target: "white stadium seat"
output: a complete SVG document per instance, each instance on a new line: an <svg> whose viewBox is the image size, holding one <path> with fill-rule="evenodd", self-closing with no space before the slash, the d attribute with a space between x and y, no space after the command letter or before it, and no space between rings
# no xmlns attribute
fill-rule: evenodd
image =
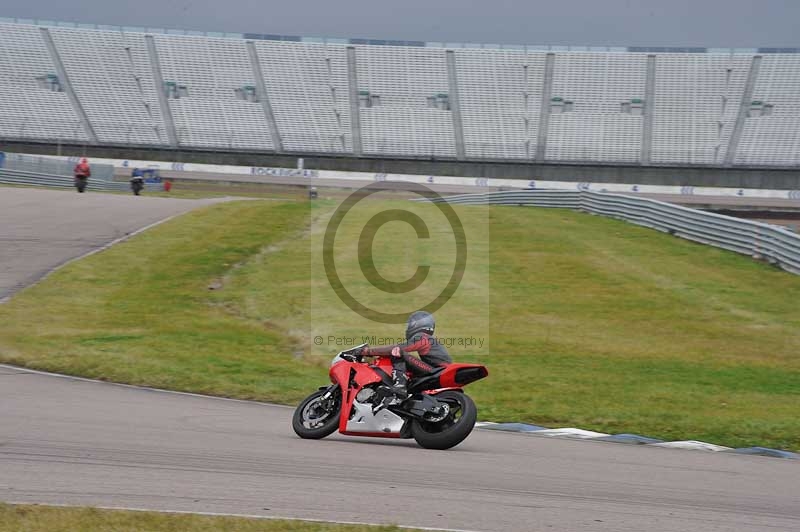
<svg viewBox="0 0 800 532"><path fill-rule="evenodd" d="M155 40L158 52L163 80L185 86L189 96L169 100L179 144L188 146L230 149L247 149L266 150L273 149L268 126L261 106L257 103L236 98L236 89L245 86L255 86L255 81L244 40L193 36L156 35Z"/></svg>
<svg viewBox="0 0 800 532"><path fill-rule="evenodd" d="M656 91L654 117L652 159L656 163L720 164L724 161L729 140L735 123L747 77L752 55L733 56L729 54L704 53L700 54L659 54L656 61Z"/></svg>
<svg viewBox="0 0 800 532"><path fill-rule="evenodd" d="M284 149L288 151L307 152L353 152L350 118L346 50L344 46L315 43L306 43L257 40L255 44L262 72Z"/></svg>
<svg viewBox="0 0 800 532"><path fill-rule="evenodd" d="M637 162L640 156L643 120L641 116L621 112L621 103L645 98L646 68L647 54L588 52L556 53L552 93L552 97L573 102L573 111L551 115L549 126L546 159L568 161Z"/></svg>
<svg viewBox="0 0 800 532"><path fill-rule="evenodd" d="M362 138L365 153L414 156L427 158L438 157L454 158L456 154L452 116L451 111L428 106L428 98L449 93L445 50L432 48L364 45L357 48L358 91L366 91L380 98L380 105L360 109Z"/></svg>
<svg viewBox="0 0 800 532"><path fill-rule="evenodd" d="M773 113L763 116L752 116L747 118L737 153L735 162L739 164L752 165L800 165L800 55L796 54L763 55L758 78L753 95L753 101L765 102L774 106Z"/></svg>
<svg viewBox="0 0 800 532"><path fill-rule="evenodd" d="M7 139L118 145L315 154L361 154L365 156L619 164L789 166L800 164L800 50L739 50L467 46L432 43L313 39L245 34L228 35L109 27L97 28L2 21L0 25L0 137Z"/></svg>
<svg viewBox="0 0 800 532"><path fill-rule="evenodd" d="M455 51L460 103L464 133L466 157L485 159L534 159L536 152L545 60L545 53L529 53L517 50L496 50L460 49Z"/></svg>
<svg viewBox="0 0 800 532"><path fill-rule="evenodd" d="M38 26L0 23L0 118L0 136L7 138L70 140L86 141L87 137L81 125L80 118L71 106L67 94L42 87L37 79L49 75L56 76L56 71Z"/></svg>
<svg viewBox="0 0 800 532"><path fill-rule="evenodd" d="M110 31L88 31L77 29L54 28L50 31L75 92L83 106L99 140L107 143L161 144L168 140L150 69L143 36Z"/></svg>

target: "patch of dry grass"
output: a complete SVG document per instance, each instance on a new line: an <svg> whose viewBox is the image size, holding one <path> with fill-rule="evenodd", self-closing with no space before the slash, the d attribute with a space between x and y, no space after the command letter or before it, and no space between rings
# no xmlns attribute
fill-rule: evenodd
<svg viewBox="0 0 800 532"><path fill-rule="evenodd" d="M35 505L11 505L0 503L0 532L73 532L77 531L150 532L217 532L222 530L232 532L396 532L411 530L388 526L350 525L332 524L294 520L281 520L151 512L111 510L76 507L72 508Z"/></svg>

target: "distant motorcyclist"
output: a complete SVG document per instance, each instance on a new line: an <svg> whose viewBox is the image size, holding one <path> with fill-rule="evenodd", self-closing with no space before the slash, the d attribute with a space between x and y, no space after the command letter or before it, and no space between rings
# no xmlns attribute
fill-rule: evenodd
<svg viewBox="0 0 800 532"><path fill-rule="evenodd" d="M410 371L414 377L423 376L431 373L439 367L451 363L452 359L444 346L433 336L435 328L435 319L433 315L424 311L416 311L409 316L405 333L406 342L399 344L387 346L373 347L366 346L362 352L363 356L391 356L393 368L392 375L393 383L391 390L394 394L397 401L401 402L408 397L408 380L406 372ZM413 357L409 352L417 352L421 358Z"/></svg>
<svg viewBox="0 0 800 532"><path fill-rule="evenodd" d="M138 169L134 169L130 182L131 188L135 196L136 195L140 195L141 190L144 190L145 182L142 171Z"/></svg>
<svg viewBox="0 0 800 532"><path fill-rule="evenodd" d="M74 176L74 183L79 193L83 193L87 185L88 179L91 175L91 170L87 159L84 156L74 168L73 172Z"/></svg>

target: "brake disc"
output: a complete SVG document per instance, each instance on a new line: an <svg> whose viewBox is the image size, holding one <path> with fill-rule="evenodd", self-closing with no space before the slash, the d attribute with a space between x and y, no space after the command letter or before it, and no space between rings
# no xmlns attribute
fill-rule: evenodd
<svg viewBox="0 0 800 532"><path fill-rule="evenodd" d="M440 406L441 411L437 414L431 413L426 415L425 419L430 422L439 422L443 420L448 416L450 412L450 406L446 403L441 403Z"/></svg>

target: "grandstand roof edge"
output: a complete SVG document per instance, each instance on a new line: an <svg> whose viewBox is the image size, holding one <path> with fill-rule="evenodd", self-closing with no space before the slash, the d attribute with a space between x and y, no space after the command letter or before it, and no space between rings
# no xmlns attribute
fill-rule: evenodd
<svg viewBox="0 0 800 532"><path fill-rule="evenodd" d="M272 34L199 31L193 30L93 24L35 19L0 17L0 23L106 31L117 31L125 33L141 33L240 39L348 45L423 47L461 49L481 49L544 52L601 52L634 53L698 53L751 54L755 53L776 54L800 53L800 47L744 47L740 48L637 46L612 46L511 44L469 43L411 41L382 39L320 37L296 36Z"/></svg>

